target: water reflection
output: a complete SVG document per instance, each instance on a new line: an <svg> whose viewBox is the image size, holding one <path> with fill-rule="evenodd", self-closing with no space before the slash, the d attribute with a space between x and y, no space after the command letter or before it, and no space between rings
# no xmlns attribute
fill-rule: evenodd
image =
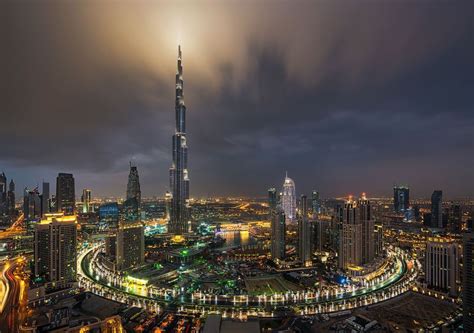
<svg viewBox="0 0 474 333"><path fill-rule="evenodd" d="M252 236L250 235L248 231L227 231L221 233L220 236L226 240L225 245L224 243L222 247L226 248L229 247L233 247L251 245L255 245L256 243L256 239Z"/></svg>

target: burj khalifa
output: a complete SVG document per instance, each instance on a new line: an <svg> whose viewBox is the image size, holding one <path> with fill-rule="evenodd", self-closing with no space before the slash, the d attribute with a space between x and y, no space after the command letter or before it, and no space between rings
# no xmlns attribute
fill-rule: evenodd
<svg viewBox="0 0 474 333"><path fill-rule="evenodd" d="M177 72L176 75L176 98L175 103L176 125L175 133L172 138L172 165L170 169L170 187L171 191L170 214L170 220L168 226L168 232L181 235L188 231L188 222L190 218L189 209L189 182L187 166L188 158L188 149L186 139L186 110L183 93L183 87L184 83L183 78L182 55L180 46L178 46Z"/></svg>

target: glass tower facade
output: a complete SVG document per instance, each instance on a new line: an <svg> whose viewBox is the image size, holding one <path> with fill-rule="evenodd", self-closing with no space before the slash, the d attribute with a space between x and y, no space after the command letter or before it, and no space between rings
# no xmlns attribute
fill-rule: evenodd
<svg viewBox="0 0 474 333"><path fill-rule="evenodd" d="M170 186L171 190L170 207L170 219L168 227L168 232L176 234L185 234L188 230L188 222L190 217L189 210L189 182L187 166L188 156L188 149L186 139L186 124L185 120L186 114L186 109L184 101L183 89L184 85L183 77L182 56L180 45L178 48L178 54L176 80L176 96L175 103L176 129L172 139L172 165L170 169Z"/></svg>

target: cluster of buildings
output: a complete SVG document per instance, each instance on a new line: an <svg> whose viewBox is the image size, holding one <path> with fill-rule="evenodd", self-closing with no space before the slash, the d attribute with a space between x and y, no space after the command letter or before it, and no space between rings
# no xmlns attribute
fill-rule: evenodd
<svg viewBox="0 0 474 333"><path fill-rule="evenodd" d="M3 171L0 175L0 226L5 226L10 225L11 219L15 217L17 213L15 205L15 184L12 178L8 184L7 177Z"/></svg>
<svg viewBox="0 0 474 333"><path fill-rule="evenodd" d="M310 201L306 195L301 195L298 207L296 197L295 182L286 175L280 194L273 188L268 189L268 199L271 223L271 258L277 262L284 261L286 254L286 242L287 227L297 223L298 245L297 253L300 261L303 266L307 267L312 265L314 251L322 251L332 240L334 247L338 254L339 266L342 270L357 269L364 265L372 263L374 259L382 254L383 231L381 225L375 223L372 214L370 203L364 193L359 200L355 200L351 197L343 204L337 205L334 216L330 219L321 214L321 203L318 191L313 191Z"/></svg>

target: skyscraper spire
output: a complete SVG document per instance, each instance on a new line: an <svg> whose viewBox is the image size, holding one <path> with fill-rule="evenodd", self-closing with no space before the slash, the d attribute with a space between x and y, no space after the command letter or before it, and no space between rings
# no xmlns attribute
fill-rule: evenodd
<svg viewBox="0 0 474 333"><path fill-rule="evenodd" d="M171 196L170 219L168 229L169 233L182 234L187 233L187 227L189 219L189 182L187 166L186 120L186 110L183 92L184 88L182 58L182 54L180 45L178 45L178 57L177 62L176 85L175 113L176 121L176 129L172 139L172 165L170 169L170 182Z"/></svg>

